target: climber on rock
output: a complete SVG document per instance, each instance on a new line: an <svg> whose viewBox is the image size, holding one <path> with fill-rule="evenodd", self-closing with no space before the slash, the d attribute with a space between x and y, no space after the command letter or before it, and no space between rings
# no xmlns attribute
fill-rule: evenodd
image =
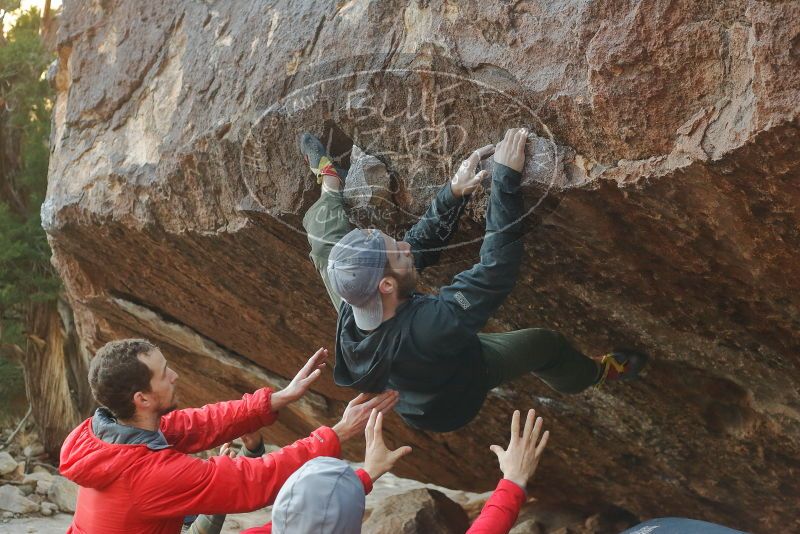
<svg viewBox="0 0 800 534"><path fill-rule="evenodd" d="M380 392L390 388L401 392L396 409L408 425L428 431L449 432L468 424L478 413L489 390L531 371L557 392L574 394L605 382L635 379L648 359L645 354L630 350L614 350L594 360L575 349L561 333L535 328L502 333L479 333L487 321L508 296L516 282L523 256L524 208L520 186L528 131L516 128L508 130L496 149L491 144L475 151L438 192L426 214L398 241L376 229L354 229L346 213L342 195L347 172L336 167L319 139L307 133L300 137L300 151L323 187L320 198L305 214L303 222L311 248L310 255L338 312L334 377L337 384L366 392ZM454 234L469 197L487 174L475 171L480 160L494 153L491 191L486 216L486 231L477 265L455 276L451 284L440 288L438 295L416 293L418 272L437 263L440 255Z"/></svg>

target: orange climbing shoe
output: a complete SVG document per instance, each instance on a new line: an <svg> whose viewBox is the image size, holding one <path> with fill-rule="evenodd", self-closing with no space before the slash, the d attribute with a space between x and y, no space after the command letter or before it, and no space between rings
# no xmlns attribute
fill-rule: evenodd
<svg viewBox="0 0 800 534"><path fill-rule="evenodd" d="M646 365L649 358L647 354L639 351L628 349L616 349L602 357L599 364L600 368L600 375L595 386L599 386L608 381L625 381L638 379L641 371Z"/></svg>

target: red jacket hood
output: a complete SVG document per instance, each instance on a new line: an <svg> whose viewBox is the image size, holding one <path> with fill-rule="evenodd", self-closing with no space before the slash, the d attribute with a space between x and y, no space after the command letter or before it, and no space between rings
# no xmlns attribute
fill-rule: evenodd
<svg viewBox="0 0 800 534"><path fill-rule="evenodd" d="M107 443L96 437L92 429L92 418L89 418L70 433L62 446L60 456L60 471L62 475L81 486L96 489L101 489L109 485L117 479L123 471L145 456L153 452L144 444L136 444L132 445Z"/></svg>

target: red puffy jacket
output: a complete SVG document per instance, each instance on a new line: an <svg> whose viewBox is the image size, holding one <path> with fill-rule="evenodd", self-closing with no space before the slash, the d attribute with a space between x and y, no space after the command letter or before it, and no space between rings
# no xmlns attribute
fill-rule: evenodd
<svg viewBox="0 0 800 534"><path fill-rule="evenodd" d="M256 458L218 456L205 460L188 455L215 447L275 421L278 415L270 410L271 390L264 388L239 400L208 405L201 408L175 411L162 418L160 428L170 447L154 451L146 445L111 444L97 438L92 431L91 417L70 433L62 447L60 470L64 476L80 485L76 512L67 534L179 534L184 515L247 512L270 505L286 479L309 459L319 456L340 456L339 438L330 428L320 427L308 437L278 451Z"/></svg>

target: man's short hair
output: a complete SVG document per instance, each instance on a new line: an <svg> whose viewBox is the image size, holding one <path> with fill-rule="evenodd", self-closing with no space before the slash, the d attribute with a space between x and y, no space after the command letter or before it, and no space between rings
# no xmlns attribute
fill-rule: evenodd
<svg viewBox="0 0 800 534"><path fill-rule="evenodd" d="M148 366L139 359L139 355L146 354L158 348L145 339L126 339L108 342L96 353L90 364L89 375L89 380L92 393L97 402L111 411L117 419L129 419L135 414L135 406L132 399L137 391L150 392L150 381L152 377L152 373Z"/></svg>

